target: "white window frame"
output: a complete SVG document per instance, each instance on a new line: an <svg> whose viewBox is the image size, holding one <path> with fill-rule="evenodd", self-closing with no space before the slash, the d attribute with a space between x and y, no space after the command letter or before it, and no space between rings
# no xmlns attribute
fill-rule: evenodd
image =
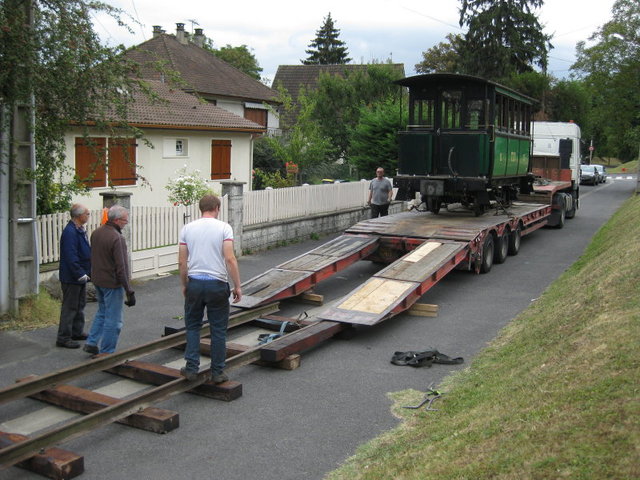
<svg viewBox="0 0 640 480"><path fill-rule="evenodd" d="M164 137L163 140L163 158L185 158L189 157L189 142L188 138L178 137Z"/></svg>

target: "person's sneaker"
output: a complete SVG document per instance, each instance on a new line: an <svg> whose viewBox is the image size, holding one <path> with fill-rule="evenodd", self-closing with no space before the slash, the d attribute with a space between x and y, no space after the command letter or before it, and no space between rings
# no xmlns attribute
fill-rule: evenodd
<svg viewBox="0 0 640 480"><path fill-rule="evenodd" d="M226 382L230 379L228 377L224 372L218 373L213 373L212 371L211 381L216 384L218 384Z"/></svg>
<svg viewBox="0 0 640 480"><path fill-rule="evenodd" d="M81 345L77 342L72 340L68 340L64 341L57 341L56 344L57 347L73 349L79 348L80 346Z"/></svg>
<svg viewBox="0 0 640 480"><path fill-rule="evenodd" d="M84 333L79 334L81 335L73 336L71 337L73 341L74 340L83 341L87 339L88 338L88 334Z"/></svg>
<svg viewBox="0 0 640 480"><path fill-rule="evenodd" d="M184 377L189 381L193 381L197 379L198 377L198 372L194 371L190 371L185 368L187 367L182 367L180 370L180 374Z"/></svg>
<svg viewBox="0 0 640 480"><path fill-rule="evenodd" d="M99 353L99 350L97 346L95 345L85 344L82 350L92 355L95 355Z"/></svg>

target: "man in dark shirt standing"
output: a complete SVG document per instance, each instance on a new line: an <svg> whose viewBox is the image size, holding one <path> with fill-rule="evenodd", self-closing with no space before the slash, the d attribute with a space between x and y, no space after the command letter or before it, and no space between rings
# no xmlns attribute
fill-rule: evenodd
<svg viewBox="0 0 640 480"><path fill-rule="evenodd" d="M378 167L376 171L376 177L370 182L368 202L371 208L371 214L372 218L376 218L380 216L384 216L388 215L389 205L390 205L393 193L393 187L391 182L388 178L384 177L384 170L382 167Z"/></svg>
<svg viewBox="0 0 640 480"><path fill-rule="evenodd" d="M77 340L84 340L88 337L84 332L85 319L84 310L86 303L86 284L90 280L91 266L90 260L91 250L84 225L86 224L89 218L89 211L84 205L74 204L70 209L71 219L61 234L60 246L59 278L62 290L62 301L59 325L56 342L56 346L66 348L77 348L81 347Z"/></svg>
<svg viewBox="0 0 640 480"><path fill-rule="evenodd" d="M90 354L105 353L114 353L123 324L123 304L130 306L135 305L135 296L130 284L130 277L127 246L121 231L127 224L129 216L127 209L119 205L113 205L108 212L108 221L103 225L94 231L91 237L92 250L91 255L91 277L96 289L98 306L84 350ZM127 301L123 301L126 293Z"/></svg>

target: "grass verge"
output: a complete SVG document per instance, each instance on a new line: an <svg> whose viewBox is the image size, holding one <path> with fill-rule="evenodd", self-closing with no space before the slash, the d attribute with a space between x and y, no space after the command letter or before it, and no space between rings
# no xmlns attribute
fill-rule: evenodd
<svg viewBox="0 0 640 480"><path fill-rule="evenodd" d="M448 393L437 404L438 412L417 411L401 412L397 405L418 403L423 394L415 391L396 392L392 397L403 402L394 405L394 411L405 419L399 427L364 445L342 467L328 475L328 479L552 479L640 478L640 357L638 353L640 332L640 195L629 200L596 235L582 257L549 287L537 301L501 331L497 338L464 370L448 378L438 388Z"/></svg>
<svg viewBox="0 0 640 480"><path fill-rule="evenodd" d="M27 331L59 324L60 306L60 302L52 297L43 289L36 295L32 295L20 300L20 306L18 315L5 314L0 316L0 331L12 330L19 331Z"/></svg>

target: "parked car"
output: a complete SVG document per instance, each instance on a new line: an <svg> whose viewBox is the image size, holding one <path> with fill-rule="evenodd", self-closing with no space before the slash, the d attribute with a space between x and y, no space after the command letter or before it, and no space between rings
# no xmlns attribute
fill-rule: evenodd
<svg viewBox="0 0 640 480"><path fill-rule="evenodd" d="M598 169L593 165L581 165L580 167L581 171L580 176L580 184L586 184L597 185L600 181L600 175Z"/></svg>
<svg viewBox="0 0 640 480"><path fill-rule="evenodd" d="M599 170L600 176L600 182L602 183L606 183L607 178L607 174L606 169L603 165L593 164L591 164Z"/></svg>

